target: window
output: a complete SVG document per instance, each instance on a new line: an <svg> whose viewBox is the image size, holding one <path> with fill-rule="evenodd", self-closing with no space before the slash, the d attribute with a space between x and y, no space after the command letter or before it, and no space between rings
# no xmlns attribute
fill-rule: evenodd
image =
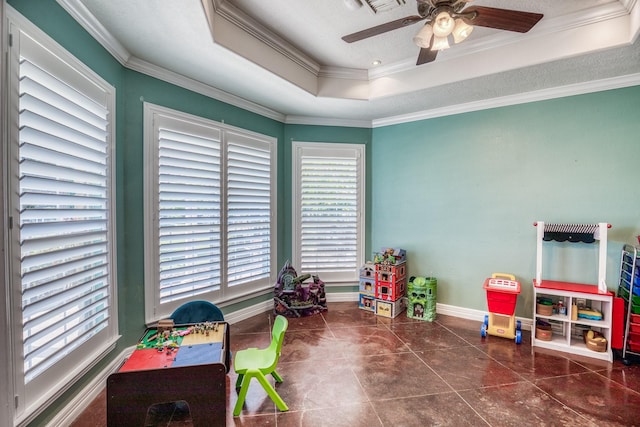
<svg viewBox="0 0 640 427"><path fill-rule="evenodd" d="M359 269L364 261L364 244L363 237L364 217L363 213L364 201L364 145L352 144L310 143L294 142L293 147L294 158L293 173L293 213L294 223L293 264L299 273L317 274L327 283L351 283L358 280Z"/></svg>
<svg viewBox="0 0 640 427"><path fill-rule="evenodd" d="M4 167L9 169L7 189L9 220L10 287L17 296L9 302L16 330L14 348L16 417L29 417L42 408L43 403L63 390L114 345L117 334L117 324L114 223L113 152L114 89L32 25L16 16L11 24L10 69L10 139L8 160Z"/></svg>
<svg viewBox="0 0 640 427"><path fill-rule="evenodd" d="M145 104L145 205L147 222L145 232L145 260L146 320L150 322L167 315L188 299L206 299L219 302L271 287L274 281L275 239L275 168L276 140L272 138L150 104Z"/></svg>

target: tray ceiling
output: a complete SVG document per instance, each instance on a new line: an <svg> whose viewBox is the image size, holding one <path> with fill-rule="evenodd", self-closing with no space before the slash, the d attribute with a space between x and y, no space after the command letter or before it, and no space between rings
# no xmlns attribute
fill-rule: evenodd
<svg viewBox="0 0 640 427"><path fill-rule="evenodd" d="M353 43L343 42L341 36L417 13L416 0L406 0L376 13L367 5L353 9L343 0L304 1L276 0L184 0L171 2L160 0L57 0L63 7L126 66L283 121L373 126L549 97L553 91L570 94L579 85L596 85L582 90L597 90L610 82L613 87L640 84L640 50L637 38L640 25L640 7L635 0L475 0L472 5L519 10L544 14L544 18L526 34L477 27L465 41L439 53L436 62L415 66L418 48L411 40L423 24L416 24Z"/></svg>

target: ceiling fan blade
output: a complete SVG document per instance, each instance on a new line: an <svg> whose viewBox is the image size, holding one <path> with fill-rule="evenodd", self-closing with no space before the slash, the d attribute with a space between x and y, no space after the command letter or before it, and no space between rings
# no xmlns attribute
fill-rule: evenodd
<svg viewBox="0 0 640 427"><path fill-rule="evenodd" d="M342 39L346 42L350 43L368 38L374 36L410 25L422 20L426 18L418 15L414 15L392 21L344 36Z"/></svg>
<svg viewBox="0 0 640 427"><path fill-rule="evenodd" d="M462 11L465 15L471 12L477 13L475 17L471 19L462 17L467 24L472 25L492 28L523 33L526 33L542 19L543 14L496 8L477 6L471 6L466 8Z"/></svg>
<svg viewBox="0 0 640 427"><path fill-rule="evenodd" d="M429 48L421 48L418 57L416 64L417 65L421 65L426 63L433 62L436 58L438 51L436 50L432 50Z"/></svg>

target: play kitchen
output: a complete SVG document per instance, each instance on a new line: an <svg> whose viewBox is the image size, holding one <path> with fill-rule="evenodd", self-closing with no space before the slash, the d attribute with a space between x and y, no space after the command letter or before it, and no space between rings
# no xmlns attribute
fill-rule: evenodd
<svg viewBox="0 0 640 427"><path fill-rule="evenodd" d="M534 224L537 232L536 263L536 277L533 282L534 319L535 331L532 335L532 346L576 354L613 362L613 347L612 342L614 293L608 290L606 283L607 233L610 226L608 223L586 224L559 224L539 221ZM554 260L558 257L544 257L542 252L553 249L557 252L574 251L574 245L595 245L594 249L597 254L597 276L589 283L579 283L548 278L543 276L543 260Z"/></svg>

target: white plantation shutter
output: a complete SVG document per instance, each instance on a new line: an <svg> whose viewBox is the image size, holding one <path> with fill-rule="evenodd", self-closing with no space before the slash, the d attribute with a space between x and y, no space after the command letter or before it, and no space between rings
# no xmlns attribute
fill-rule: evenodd
<svg viewBox="0 0 640 427"><path fill-rule="evenodd" d="M192 299L204 299L218 303L237 296L246 295L272 286L275 279L274 267L276 182L275 177L275 139L151 104L144 104L146 157L144 163L148 168L145 174L145 217L151 219L145 225L145 307L147 323L169 315L178 306Z"/></svg>
<svg viewBox="0 0 640 427"><path fill-rule="evenodd" d="M18 384L17 397L25 389L24 399L19 399L18 411L61 388L52 386L72 377L94 360L97 351L104 351L106 342L114 339L117 326L114 316L115 260L113 224L112 123L113 89L67 53L56 47L52 50L25 33L15 32L16 59L17 93L17 140L11 148L17 160L12 187L16 192L12 200L14 246L10 250L18 255L19 266L12 277L19 279L22 334L18 335L22 345L23 382Z"/></svg>
<svg viewBox="0 0 640 427"><path fill-rule="evenodd" d="M305 272L342 271L354 270L357 266L357 231L358 219L357 164L355 159L346 159L335 157L302 156L301 163L301 208L300 212L301 220L300 269Z"/></svg>
<svg viewBox="0 0 640 427"><path fill-rule="evenodd" d="M220 203L220 149L219 132L211 132L211 137L204 137L170 124L168 129L161 124L159 130L158 210L159 214L159 292L161 304L216 290L220 288L220 234L221 230Z"/></svg>
<svg viewBox="0 0 640 427"><path fill-rule="evenodd" d="M227 133L228 143L227 195L228 279L228 286L232 287L249 282L263 280L268 281L271 273L271 246L272 202L271 191L273 182L270 146L268 142L255 140L232 133Z"/></svg>
<svg viewBox="0 0 640 427"><path fill-rule="evenodd" d="M348 144L328 144L294 143L294 150L296 157L294 164L294 213L295 221L294 266L304 273L318 274L325 282L331 281L342 282L357 279L357 272L363 261L362 223L363 189L364 176L363 172L363 146Z"/></svg>

